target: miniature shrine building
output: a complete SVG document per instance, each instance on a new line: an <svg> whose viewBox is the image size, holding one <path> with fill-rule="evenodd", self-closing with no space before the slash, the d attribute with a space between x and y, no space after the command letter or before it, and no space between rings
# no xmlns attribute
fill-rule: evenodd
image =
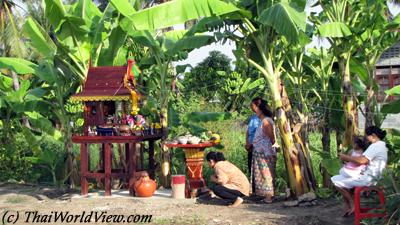
<svg viewBox="0 0 400 225"><path fill-rule="evenodd" d="M135 91L132 87L127 87L127 80L134 62L129 60L127 66L101 67L90 67L88 73L87 78L84 84L81 92L72 96L70 100L77 101L81 101L84 105L84 117L83 134L77 134L72 137L73 142L80 144L80 163L81 185L81 195L88 195L88 184L90 179L93 179L100 183L104 184L105 196L111 195L111 185L113 180L117 180L123 183L122 187L129 188L130 194L134 194L133 185L137 168L136 160L138 153L137 143L148 142L149 164L148 172L153 179L155 170L154 149L155 141L161 139L163 133L132 132L130 127L126 123L121 115L126 115L130 116L132 109L138 105L137 101L132 104L136 95ZM98 151L99 161L97 165L90 165L90 156L93 151ZM115 159L117 154L120 159Z"/></svg>

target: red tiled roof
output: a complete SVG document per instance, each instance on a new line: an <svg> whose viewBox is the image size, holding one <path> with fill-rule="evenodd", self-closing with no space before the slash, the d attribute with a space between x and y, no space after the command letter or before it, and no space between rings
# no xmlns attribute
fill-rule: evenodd
<svg viewBox="0 0 400 225"><path fill-rule="evenodd" d="M85 83L84 83L82 92L76 94L71 97L72 100L79 101L90 101L121 100L128 100L130 97L130 92L124 85L124 77L127 71L127 66L116 66L112 67L93 67L89 68L88 74Z"/></svg>

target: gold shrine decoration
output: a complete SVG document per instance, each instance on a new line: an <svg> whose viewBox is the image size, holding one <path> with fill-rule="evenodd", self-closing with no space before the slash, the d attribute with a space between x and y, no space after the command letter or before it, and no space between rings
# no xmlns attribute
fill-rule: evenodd
<svg viewBox="0 0 400 225"><path fill-rule="evenodd" d="M116 96L110 95L107 95L103 96L73 96L70 98L72 102L73 101L84 101L82 102L89 101L126 101L130 99L130 96L126 95Z"/></svg>
<svg viewBox="0 0 400 225"><path fill-rule="evenodd" d="M134 75L133 73L132 75L132 68L136 68L133 60L129 59L126 73L124 77L124 86L130 91L131 95L131 106L132 104L131 110L131 114L133 115L137 115L139 111L138 103L139 97L139 96L135 90L136 81ZM135 71L139 72L141 72L136 69Z"/></svg>
<svg viewBox="0 0 400 225"><path fill-rule="evenodd" d="M131 91L131 99L132 103L131 114L133 115L137 115L139 111L138 104L138 100L139 98L136 92L132 90Z"/></svg>
<svg viewBox="0 0 400 225"><path fill-rule="evenodd" d="M130 79L129 73L127 72L124 77L124 85L129 91L130 89L131 95L130 97L131 101L131 106L132 104L131 110L131 114L133 115L137 115L139 111L138 103L139 97L133 87L134 87L134 84L133 84L129 81ZM128 69L130 68L128 65Z"/></svg>
<svg viewBox="0 0 400 225"><path fill-rule="evenodd" d="M199 148L187 148L189 149L185 149L185 156L187 159L191 159L204 158L204 151L203 151Z"/></svg>

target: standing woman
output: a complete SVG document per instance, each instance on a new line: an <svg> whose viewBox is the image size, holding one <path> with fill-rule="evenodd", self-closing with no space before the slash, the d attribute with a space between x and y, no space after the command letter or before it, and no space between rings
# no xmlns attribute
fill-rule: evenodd
<svg viewBox="0 0 400 225"><path fill-rule="evenodd" d="M253 144L253 170L255 185L255 194L261 196L266 197L262 200L266 203L272 203L274 192L275 174L277 157L276 154L276 149L272 146L275 142L274 133L274 122L272 118L272 113L269 108L265 100L254 101L255 107L255 111L261 122L260 126L257 129L254 137Z"/></svg>
<svg viewBox="0 0 400 225"><path fill-rule="evenodd" d="M253 144L254 136L258 127L260 126L261 122L261 121L255 113L255 109L256 107L255 102L260 101L263 99L259 97L252 99L250 106L251 109L254 113L251 117L249 121L248 126L246 133L246 140L245 149L247 150L248 154L248 170L250 174L250 178L252 185L252 194L256 193L255 192L254 181L254 177L252 173L251 174L252 162L252 158Z"/></svg>

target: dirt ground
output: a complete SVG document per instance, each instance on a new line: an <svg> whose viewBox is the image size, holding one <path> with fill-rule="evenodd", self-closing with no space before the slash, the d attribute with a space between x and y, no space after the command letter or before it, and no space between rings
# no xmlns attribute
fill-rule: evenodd
<svg viewBox="0 0 400 225"><path fill-rule="evenodd" d="M335 199L323 200L318 200L317 206L303 207L284 207L282 202L278 202L271 204L259 204L252 202L246 202L237 208L230 208L220 204L220 200L212 201L203 201L199 202L193 199L183 200L176 200L165 198L152 198L146 199L142 198L122 197L118 198L114 197L108 197L86 198L79 197L79 191L66 192L59 189L49 187L11 184L4 183L0 185L0 219L7 219L12 213L19 212L21 217L15 224L79 224L79 221L75 223L63 223L59 222L41 223L26 222L27 212L32 211L37 211L42 215L54 212L67 212L78 215L92 211L97 212L105 212L109 215L116 214L124 215L151 214L151 224L241 224L245 225L250 224L267 224L314 225L321 224L328 225L349 224L353 224L353 218L349 218L345 219L340 216L342 211L342 205L340 201ZM130 223L96 222L92 220L91 224L128 224ZM7 224L7 220L0 223Z"/></svg>

